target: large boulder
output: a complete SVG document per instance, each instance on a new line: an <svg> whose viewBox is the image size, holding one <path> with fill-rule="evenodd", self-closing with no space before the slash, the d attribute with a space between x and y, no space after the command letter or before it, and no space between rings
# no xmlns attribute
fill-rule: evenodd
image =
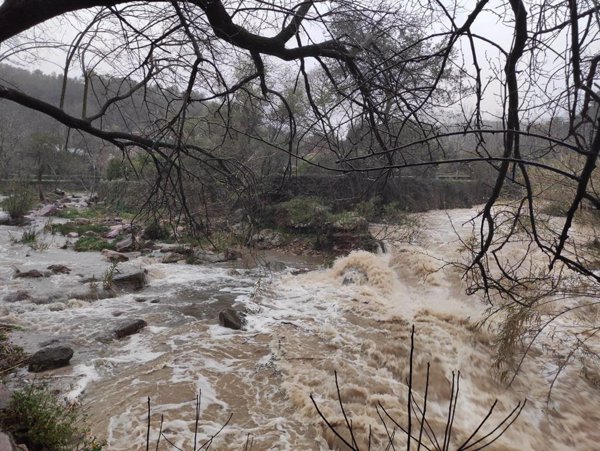
<svg viewBox="0 0 600 451"><path fill-rule="evenodd" d="M39 372L62 367L69 365L70 360L73 355L73 351L70 347L64 346L55 346L41 349L32 356L29 361L29 372Z"/></svg>
<svg viewBox="0 0 600 451"><path fill-rule="evenodd" d="M114 336L119 339L134 334L138 332L142 329L147 326L146 320L138 319L129 319L131 320L126 320L119 324L113 331Z"/></svg>
<svg viewBox="0 0 600 451"><path fill-rule="evenodd" d="M58 209L56 205L52 204L49 204L45 205L37 211L37 215L46 217L56 215L58 211Z"/></svg>
<svg viewBox="0 0 600 451"><path fill-rule="evenodd" d="M143 288L146 283L146 274L145 270L140 269L140 270L124 273L114 275L112 279L112 284L117 288L138 290Z"/></svg>
<svg viewBox="0 0 600 451"><path fill-rule="evenodd" d="M111 226L110 230L105 234L106 239L107 238L115 238L121 234L122 234L130 230L131 230L131 228L130 224L118 224Z"/></svg>
<svg viewBox="0 0 600 451"><path fill-rule="evenodd" d="M116 243L115 247L117 252L125 252L134 250L135 246L135 242L132 236L129 236L124 239Z"/></svg>
<svg viewBox="0 0 600 451"><path fill-rule="evenodd" d="M246 321L240 312L233 309L225 309L219 313L219 322L221 326L236 330L240 330L245 325Z"/></svg>

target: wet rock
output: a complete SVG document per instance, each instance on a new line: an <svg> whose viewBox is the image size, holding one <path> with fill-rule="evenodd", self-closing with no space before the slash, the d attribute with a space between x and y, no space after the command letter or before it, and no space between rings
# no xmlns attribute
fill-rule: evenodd
<svg viewBox="0 0 600 451"><path fill-rule="evenodd" d="M57 346L53 347L49 347L41 349L32 356L29 361L29 372L39 372L62 367L69 365L70 360L73 355L73 351L70 347L64 346Z"/></svg>
<svg viewBox="0 0 600 451"><path fill-rule="evenodd" d="M156 243L156 248L162 253L168 253L170 252L182 254L187 256L192 254L194 249L191 245L185 245L174 243Z"/></svg>
<svg viewBox="0 0 600 451"><path fill-rule="evenodd" d="M116 263L121 262L125 262L129 260L128 256L122 253L107 249L105 249L101 252L105 259L106 259L111 262Z"/></svg>
<svg viewBox="0 0 600 451"><path fill-rule="evenodd" d="M47 204L38 210L37 215L46 217L55 215L58 211L58 208L53 204Z"/></svg>
<svg viewBox="0 0 600 451"><path fill-rule="evenodd" d="M112 284L117 287L125 289L130 289L137 290L141 289L145 286L146 282L146 272L142 270L132 272L119 274L114 276L112 280Z"/></svg>
<svg viewBox="0 0 600 451"><path fill-rule="evenodd" d="M148 325L144 320L140 319L135 319L133 320L127 320L123 322L119 325L113 330L113 334L115 337L120 339L138 332L142 329Z"/></svg>
<svg viewBox="0 0 600 451"><path fill-rule="evenodd" d="M149 302L152 304L155 304L160 303L160 299L153 299Z"/></svg>
<svg viewBox="0 0 600 451"><path fill-rule="evenodd" d="M60 196L65 196L65 191L59 188L56 188L54 191L54 193Z"/></svg>
<svg viewBox="0 0 600 451"><path fill-rule="evenodd" d="M111 227L110 229L105 235L106 238L115 238L121 234L122 234L130 230L131 228L129 224L117 224L112 226Z"/></svg>
<svg viewBox="0 0 600 451"><path fill-rule="evenodd" d="M116 243L115 247L117 252L123 252L130 251L134 250L135 243L133 239L134 238L130 236Z"/></svg>
<svg viewBox="0 0 600 451"><path fill-rule="evenodd" d="M70 268L64 265L56 264L54 264L47 267L48 270L55 274L70 274L71 270Z"/></svg>
<svg viewBox="0 0 600 451"><path fill-rule="evenodd" d="M246 322L241 313L235 310L231 309L225 309L219 313L219 322L221 326L236 330L240 330L244 326Z"/></svg>
<svg viewBox="0 0 600 451"><path fill-rule="evenodd" d="M17 278L38 278L49 277L51 273L46 271L42 271L35 269L34 269L27 271L21 271L17 268L14 277Z"/></svg>
<svg viewBox="0 0 600 451"><path fill-rule="evenodd" d="M31 300L31 295L26 291L21 290L8 294L3 298L4 302L10 303L26 301Z"/></svg>
<svg viewBox="0 0 600 451"><path fill-rule="evenodd" d="M112 312L112 316L117 317L121 316L124 312L120 311L114 311L116 312Z"/></svg>
<svg viewBox="0 0 600 451"><path fill-rule="evenodd" d="M135 299L134 297L135 302L142 303L147 301L147 298L140 297L136 297Z"/></svg>
<svg viewBox="0 0 600 451"><path fill-rule="evenodd" d="M255 246L260 249L270 249L278 247L285 244L285 237L279 232L269 229L263 229L251 237Z"/></svg>

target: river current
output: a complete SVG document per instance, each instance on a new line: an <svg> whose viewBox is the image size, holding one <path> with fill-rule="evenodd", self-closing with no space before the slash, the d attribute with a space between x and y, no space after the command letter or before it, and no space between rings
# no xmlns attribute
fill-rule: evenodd
<svg viewBox="0 0 600 451"><path fill-rule="evenodd" d="M15 227L0 226L0 322L19 325L12 339L31 353L49 343L66 343L76 351L69 367L34 376L22 368L7 381L15 387L25 379L49 384L70 401L82 404L94 434L107 440L109 450L146 450L147 398L151 399L150 443L153 450L163 421L160 449L191 449L196 430L198 444L207 440L227 423L210 447L217 450L242 449L249 440L254 450L336 450L340 440L321 422L310 394L331 424L344 430L345 421L340 409L334 375L338 375L340 394L362 450L371 429L373 449L385 449L387 433L379 418L380 406L401 424L406 423L411 325L416 326L413 383L415 400L423 402L426 363L431 365L427 410L431 428L443 436L453 371L462 371L450 450L455 448L474 432L496 398L498 402L483 437L521 401L528 400L519 418L490 449L505 450L593 450L600 441L600 392L582 377L577 365L565 369L553 386L551 401L546 396L557 367L542 338L511 386L499 381L493 368L493 335L488 329L475 327L485 310L479 298L466 296L460 271L443 263L459 258L460 244L455 232L468 234L470 227L460 228L473 214L473 209L428 212L419 216L425 226L412 245L388 246L388 252L380 255L360 251L338 259L328 269L312 262L280 256L276 271L236 264L193 265L161 263L154 257L140 257L120 265L121 270L138 267L147 270L148 286L140 291L91 302L75 299L85 280L102 278L109 265L99 253L80 253L61 248L65 238L46 235L47 248L34 250L11 239L23 232ZM101 340L123 318L142 318L149 324L141 332L121 340ZM40 279L13 278L15 270L42 269L51 264L64 264L73 272ZM218 311L230 307L246 312L246 327L239 332L218 324ZM25 289L38 301L4 302L5 295ZM200 394L200 416L196 429L195 395ZM405 447L405 436L397 430L396 446ZM349 271L362 276L349 281Z"/></svg>

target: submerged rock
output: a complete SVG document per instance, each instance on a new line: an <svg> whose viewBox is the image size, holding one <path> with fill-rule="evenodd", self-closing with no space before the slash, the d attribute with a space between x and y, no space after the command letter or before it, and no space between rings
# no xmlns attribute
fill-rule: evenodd
<svg viewBox="0 0 600 451"><path fill-rule="evenodd" d="M240 312L233 309L225 309L219 313L219 322L221 326L236 330L240 330L245 325L246 321Z"/></svg>
<svg viewBox="0 0 600 451"><path fill-rule="evenodd" d="M91 286L74 289L74 290L70 292L69 297L80 300L92 301L109 298L115 297L116 294L114 290L110 289L106 289L101 282L91 282Z"/></svg>
<svg viewBox="0 0 600 451"><path fill-rule="evenodd" d="M47 271L42 271L35 269L34 269L27 271L21 271L17 268L14 277L17 278L38 278L49 277L51 273Z"/></svg>
<svg viewBox="0 0 600 451"><path fill-rule="evenodd" d="M64 265L56 264L54 264L47 267L48 270L55 274L70 274L71 270L70 268Z"/></svg>
<svg viewBox="0 0 600 451"><path fill-rule="evenodd" d="M147 326L146 320L138 319L124 321L113 330L113 334L115 337L120 339L138 332L142 329Z"/></svg>
<svg viewBox="0 0 600 451"><path fill-rule="evenodd" d="M3 298L4 302L11 303L31 300L31 296L28 292L23 290L21 290L8 294Z"/></svg>
<svg viewBox="0 0 600 451"><path fill-rule="evenodd" d="M74 352L70 347L64 346L57 346L53 347L48 347L40 350L31 357L29 361L29 372L39 372L62 367L69 365L70 360L72 357Z"/></svg>

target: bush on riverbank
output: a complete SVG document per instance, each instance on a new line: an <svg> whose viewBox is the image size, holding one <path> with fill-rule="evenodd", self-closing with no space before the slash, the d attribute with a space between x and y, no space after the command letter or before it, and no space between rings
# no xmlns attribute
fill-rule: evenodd
<svg viewBox="0 0 600 451"><path fill-rule="evenodd" d="M13 393L9 406L0 413L0 422L4 430L12 434L17 443L26 445L30 451L101 451L104 445L89 435L89 431L82 424L82 415L79 408L75 405L68 405L62 402L46 388L35 385L31 385Z"/></svg>
<svg viewBox="0 0 600 451"><path fill-rule="evenodd" d="M19 189L11 192L8 197L1 202L0 206L2 210L6 211L9 215L13 224L23 224L25 215L33 208L34 202L34 197L30 191L23 189Z"/></svg>
<svg viewBox="0 0 600 451"><path fill-rule="evenodd" d="M75 251L80 252L97 251L101 251L105 249L115 250L115 244L100 237L96 236L83 236L76 241L73 247Z"/></svg>

